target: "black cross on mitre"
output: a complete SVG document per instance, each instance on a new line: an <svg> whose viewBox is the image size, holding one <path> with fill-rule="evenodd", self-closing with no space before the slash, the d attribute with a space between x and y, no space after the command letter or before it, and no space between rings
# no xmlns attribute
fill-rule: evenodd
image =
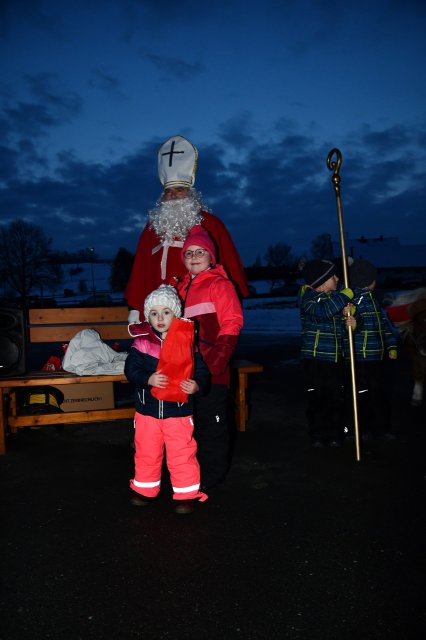
<svg viewBox="0 0 426 640"><path fill-rule="evenodd" d="M176 142L174 139L171 144L171 147L169 152L164 152L160 155L165 156L169 156L169 162L168 166L171 167L173 163L173 155L176 154L183 154L186 152L184 151L176 151L174 150Z"/></svg>

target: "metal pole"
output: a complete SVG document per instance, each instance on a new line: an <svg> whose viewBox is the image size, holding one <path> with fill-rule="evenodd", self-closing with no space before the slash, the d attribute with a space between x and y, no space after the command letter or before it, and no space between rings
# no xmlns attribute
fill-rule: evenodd
<svg viewBox="0 0 426 640"><path fill-rule="evenodd" d="M332 181L336 197L337 211L339 227L341 251L342 255L344 283L346 289L349 285L346 251L342 211L340 191L340 177L339 172L342 161L342 155L339 149L335 148L329 152L327 159L327 166L329 170L333 171ZM356 452L356 460L360 461L361 457L360 450L360 445L357 404L357 393L355 371L355 360L352 330L349 328L348 333L350 357L350 365L352 392L354 423L354 428ZM335 160L332 159L335 155Z"/></svg>

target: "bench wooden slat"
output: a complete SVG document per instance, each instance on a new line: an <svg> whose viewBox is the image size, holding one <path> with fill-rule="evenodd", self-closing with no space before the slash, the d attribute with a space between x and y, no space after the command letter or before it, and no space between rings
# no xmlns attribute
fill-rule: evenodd
<svg viewBox="0 0 426 640"><path fill-rule="evenodd" d="M80 423L105 422L113 420L129 419L133 419L135 414L135 407L127 407L114 409L102 410L71 412L52 414L46 414L26 416L9 416L8 422L12 429L21 428L27 426L35 426L50 425L66 423Z"/></svg>
<svg viewBox="0 0 426 640"><path fill-rule="evenodd" d="M68 308L38 309L30 309L28 326L30 343L67 342L71 340L78 331L91 328L96 329L104 340L130 339L127 328L128 311L127 307Z"/></svg>
<svg viewBox="0 0 426 640"><path fill-rule="evenodd" d="M51 325L66 324L84 324L108 322L109 323L124 323L127 327L128 311L127 307L118 307L68 308L29 309L29 324L34 325L53 324Z"/></svg>
<svg viewBox="0 0 426 640"><path fill-rule="evenodd" d="M55 386L74 384L79 384L99 382L122 382L127 383L128 381L124 374L85 376L79 376L67 372L63 373L61 372L50 374L40 372L36 372L25 376L0 380L0 388L7 388L9 389L17 387L54 385Z"/></svg>
<svg viewBox="0 0 426 640"><path fill-rule="evenodd" d="M29 326L29 337L31 343L41 343L68 342L74 337L77 332L86 329L97 329L103 341L108 340L131 339L127 327L127 323L122 326L103 324L94 323L83 325L67 325L53 326Z"/></svg>

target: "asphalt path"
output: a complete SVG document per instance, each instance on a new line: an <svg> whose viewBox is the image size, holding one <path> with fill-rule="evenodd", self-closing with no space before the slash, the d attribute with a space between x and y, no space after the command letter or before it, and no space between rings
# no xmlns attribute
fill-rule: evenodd
<svg viewBox="0 0 426 640"><path fill-rule="evenodd" d="M378 441L363 447L361 461L356 462L354 442L349 438L341 449L312 450L307 436L297 339L277 336L243 335L237 355L264 364L265 372L250 376L250 418L247 432L235 435L232 463L227 479L191 516L177 516L173 511L170 486L166 472L158 504L139 509L129 505L128 481L132 473L132 425L127 422L23 430L8 439L8 452L0 461L1 476L2 552L0 618L0 639L9 640L182 639L407 640L424 638L425 524L424 408L414 409L409 405L410 387L408 364L402 356L395 366L389 391L396 440Z"/></svg>

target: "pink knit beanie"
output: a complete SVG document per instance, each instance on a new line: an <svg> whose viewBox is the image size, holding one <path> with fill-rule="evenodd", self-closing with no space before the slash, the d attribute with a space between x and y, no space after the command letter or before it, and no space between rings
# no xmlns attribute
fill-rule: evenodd
<svg viewBox="0 0 426 640"><path fill-rule="evenodd" d="M192 245L200 247L207 250L211 257L213 264L217 263L216 262L216 252L214 243L211 237L207 231L200 225L195 225L190 231L184 243L182 250L182 259L184 262L184 252Z"/></svg>

